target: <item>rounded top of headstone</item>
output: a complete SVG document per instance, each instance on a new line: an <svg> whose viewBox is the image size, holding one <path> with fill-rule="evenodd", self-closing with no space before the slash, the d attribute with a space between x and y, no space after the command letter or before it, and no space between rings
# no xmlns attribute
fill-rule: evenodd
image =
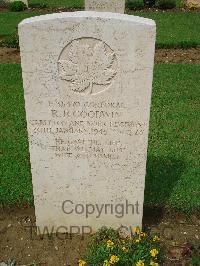
<svg viewBox="0 0 200 266"><path fill-rule="evenodd" d="M146 18L130 15L116 13L106 12L85 11L79 11L77 12L68 12L56 13L38 16L25 19L21 22L20 22L18 26L20 27L29 24L35 23L39 23L43 21L48 21L60 19L71 18L97 18L109 20L109 19L116 20L127 21L131 23L131 22L138 25L143 25L153 27L156 25L154 20Z"/></svg>

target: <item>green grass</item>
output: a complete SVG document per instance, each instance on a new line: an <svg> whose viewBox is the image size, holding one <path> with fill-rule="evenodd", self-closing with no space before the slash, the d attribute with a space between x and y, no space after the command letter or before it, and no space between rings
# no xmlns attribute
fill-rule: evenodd
<svg viewBox="0 0 200 266"><path fill-rule="evenodd" d="M200 148L198 137L199 104L198 98L200 87L200 66L196 65L156 65L155 69L150 128L147 170L145 196L145 204L153 206L169 206L184 211L194 211L200 209L200 192L198 151ZM0 77L1 91L0 104L1 108L0 112L1 126L0 131L2 132L1 151L2 176L0 180L0 202L5 203L24 203L33 201L26 127L23 94L20 65L13 65L0 65Z"/></svg>
<svg viewBox="0 0 200 266"><path fill-rule="evenodd" d="M2 174L0 178L0 202L12 203L23 202L31 202L33 198L32 194L32 190L29 157L27 136L23 95L21 71L20 65L0 65L0 122L1 141L0 144L0 162Z"/></svg>
<svg viewBox="0 0 200 266"><path fill-rule="evenodd" d="M142 16L148 18L155 20L157 27L157 42L156 40L157 47L178 47L176 46L185 47L191 47L195 46L200 45L200 13L193 13L163 12L149 12L147 13L135 12L134 15Z"/></svg>
<svg viewBox="0 0 200 266"><path fill-rule="evenodd" d="M30 0L29 3L29 4L44 3L48 5L50 7L58 7L75 8L84 8L84 0L55 0L57 1L53 0Z"/></svg>
<svg viewBox="0 0 200 266"><path fill-rule="evenodd" d="M155 20L157 25L157 47L171 47L175 46L188 47L192 47L200 44L200 17L199 13L195 12L191 13L164 12L159 12L155 13L151 12L134 12L133 14L150 18ZM0 37L6 36L11 34L15 32L17 27L18 23L25 18L33 16L45 14L42 12L21 12L23 13L17 12L0 12L0 25L4 25L0 27Z"/></svg>
<svg viewBox="0 0 200 266"><path fill-rule="evenodd" d="M17 29L18 24L24 19L29 17L36 16L44 14L43 12L0 12L0 37L7 36L13 34Z"/></svg>
<svg viewBox="0 0 200 266"><path fill-rule="evenodd" d="M199 135L199 124L198 126L200 105L199 101L200 85L200 65L156 65L155 69L151 115L148 158L145 197L146 204L159 205L166 205L181 210L190 211L200 209L200 184L199 180L200 174L199 162L198 152L200 148Z"/></svg>

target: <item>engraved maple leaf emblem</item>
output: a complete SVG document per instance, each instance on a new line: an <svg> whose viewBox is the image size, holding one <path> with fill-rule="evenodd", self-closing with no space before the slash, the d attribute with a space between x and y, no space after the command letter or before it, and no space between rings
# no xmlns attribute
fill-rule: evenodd
<svg viewBox="0 0 200 266"><path fill-rule="evenodd" d="M95 45L90 45L79 40L74 40L71 44L69 49L68 56L65 56L66 59L60 59L58 63L59 63L59 75L61 79L71 83L71 87L73 91L78 92L82 92L92 94L95 85L105 86L109 85L116 74L116 64L114 64L116 57L113 51L108 49L105 44L101 41L96 41Z"/></svg>

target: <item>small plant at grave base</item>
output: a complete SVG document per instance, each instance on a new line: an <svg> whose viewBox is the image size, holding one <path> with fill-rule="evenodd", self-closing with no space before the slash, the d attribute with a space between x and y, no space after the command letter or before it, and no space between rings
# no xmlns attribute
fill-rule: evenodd
<svg viewBox="0 0 200 266"><path fill-rule="evenodd" d="M9 10L14 12L18 12L23 11L27 8L26 4L21 1L13 1L15 2L11 2L9 5Z"/></svg>
<svg viewBox="0 0 200 266"><path fill-rule="evenodd" d="M0 262L0 266L16 266L16 261L14 260L9 259L8 262Z"/></svg>
<svg viewBox="0 0 200 266"><path fill-rule="evenodd" d="M147 7L154 7L155 5L155 0L144 0L144 5Z"/></svg>
<svg viewBox="0 0 200 266"><path fill-rule="evenodd" d="M7 262L0 262L0 266L16 266L19 264L14 260L9 259ZM33 266L37 266L41 265L39 264L34 261L32 264L28 264L28 265Z"/></svg>
<svg viewBox="0 0 200 266"><path fill-rule="evenodd" d="M176 7L176 0L157 0L156 3L156 7L158 7L160 9L165 9L163 10L167 9L171 9Z"/></svg>
<svg viewBox="0 0 200 266"><path fill-rule="evenodd" d="M150 235L146 233L140 231L138 227L134 229L134 235L131 237L122 237L119 232L109 228L104 227L97 232L94 236L90 245L84 257L78 261L78 266L110 266L114 265L119 266L158 266L163 260L163 255L162 249L160 243L160 237L156 235Z"/></svg>
<svg viewBox="0 0 200 266"><path fill-rule="evenodd" d="M199 243L195 241L192 241L187 243L183 246L182 255L182 256L187 258L187 260L190 264L188 265L192 265L196 266L200 265L200 243Z"/></svg>
<svg viewBox="0 0 200 266"><path fill-rule="evenodd" d="M3 0L0 0L0 8L6 8L8 5L8 3Z"/></svg>
<svg viewBox="0 0 200 266"><path fill-rule="evenodd" d="M180 0L176 2L176 6L179 8L186 8L187 6L187 0Z"/></svg>
<svg viewBox="0 0 200 266"><path fill-rule="evenodd" d="M36 8L41 9L49 8L49 6L45 3L30 3L29 6L29 8L35 8L38 9Z"/></svg>
<svg viewBox="0 0 200 266"><path fill-rule="evenodd" d="M126 8L130 9L131 10L139 10L144 8L144 1L142 0L127 0L126 3Z"/></svg>

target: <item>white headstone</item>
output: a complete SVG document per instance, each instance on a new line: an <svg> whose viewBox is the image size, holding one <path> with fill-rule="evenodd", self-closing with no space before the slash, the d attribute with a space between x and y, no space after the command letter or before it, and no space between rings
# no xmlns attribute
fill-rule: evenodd
<svg viewBox="0 0 200 266"><path fill-rule="evenodd" d="M85 10L88 11L98 11L109 12L120 13L124 13L125 9L125 0L85 0Z"/></svg>
<svg viewBox="0 0 200 266"><path fill-rule="evenodd" d="M151 97L155 39L155 21L139 17L111 13L83 12L65 13L47 15L26 19L19 24L19 30L26 112L36 215L36 224L42 228L47 227L55 230L65 225L68 229L72 226L90 226L94 231L103 226L117 228L121 225L128 226L141 226L142 220L149 120Z"/></svg>

